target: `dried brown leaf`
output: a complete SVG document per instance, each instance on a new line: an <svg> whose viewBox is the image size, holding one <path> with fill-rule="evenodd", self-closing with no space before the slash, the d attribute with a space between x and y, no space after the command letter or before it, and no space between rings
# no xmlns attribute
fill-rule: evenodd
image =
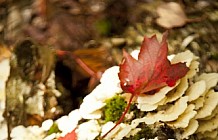
<svg viewBox="0 0 218 140"><path fill-rule="evenodd" d="M175 27L180 27L186 24L187 22L187 17L184 11L180 5L178 3L174 2L168 2L170 3L165 3L161 5L157 8L157 13L159 16L159 18L157 18L156 23L161 26L168 29Z"/></svg>

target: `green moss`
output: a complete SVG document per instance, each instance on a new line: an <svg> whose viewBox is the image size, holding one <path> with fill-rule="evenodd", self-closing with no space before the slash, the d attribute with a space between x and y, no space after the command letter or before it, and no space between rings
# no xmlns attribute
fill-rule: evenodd
<svg viewBox="0 0 218 140"><path fill-rule="evenodd" d="M121 116L123 112L124 111L127 104L124 99L124 98L118 95L114 96L113 98L106 100L106 105L103 110L103 113L105 122L112 121L114 122L118 120Z"/></svg>
<svg viewBox="0 0 218 140"><path fill-rule="evenodd" d="M54 133L60 132L60 131L57 124L55 123L53 123L53 124L49 130L48 129L47 135L50 135Z"/></svg>

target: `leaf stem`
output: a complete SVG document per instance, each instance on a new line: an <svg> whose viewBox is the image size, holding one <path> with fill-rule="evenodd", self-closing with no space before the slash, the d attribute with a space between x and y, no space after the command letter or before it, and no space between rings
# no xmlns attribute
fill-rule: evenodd
<svg viewBox="0 0 218 140"><path fill-rule="evenodd" d="M131 103L134 97L134 94L132 94L126 107L125 110L120 118L116 123L114 127L112 128L105 134L99 139L102 140L113 130L122 122L125 116L130 108Z"/></svg>
<svg viewBox="0 0 218 140"><path fill-rule="evenodd" d="M71 56L79 66L84 70L91 76L99 80L100 80L100 77L102 76L100 76L94 72L95 71L91 69L85 62L72 52L65 51L61 50L56 50L56 53L61 56L66 54L70 54L70 58Z"/></svg>
<svg viewBox="0 0 218 140"><path fill-rule="evenodd" d="M71 57L74 58L74 59L79 65L81 67L91 76L96 77L94 78L99 79L99 77L97 77L95 72L86 64L85 65L84 61L81 60L78 56L73 53L71 53Z"/></svg>

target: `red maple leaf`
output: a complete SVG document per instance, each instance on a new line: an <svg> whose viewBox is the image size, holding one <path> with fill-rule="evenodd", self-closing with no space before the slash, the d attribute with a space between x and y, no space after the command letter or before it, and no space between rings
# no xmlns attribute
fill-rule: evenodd
<svg viewBox="0 0 218 140"><path fill-rule="evenodd" d="M63 137L61 137L57 140L77 140L77 136L75 130L75 128L73 131L67 134Z"/></svg>
<svg viewBox="0 0 218 140"><path fill-rule="evenodd" d="M189 69L184 63L171 64L169 60L167 59L168 49L166 40L167 38L167 33L166 31L163 35L162 41L163 42L159 43L155 35L150 38L144 37L144 40L141 46L140 52L138 56L138 60L135 59L129 54L124 51L124 57L123 62L120 66L119 78L121 83L121 87L123 91L131 93L135 95L139 95L139 94L148 92L156 89L160 89L162 87L167 85L170 86L174 86L177 80L185 76Z"/></svg>
<svg viewBox="0 0 218 140"><path fill-rule="evenodd" d="M138 60L135 59L129 54L124 50L123 52L124 58L120 66L120 71L118 75L120 80L120 84L123 91L127 93L131 93L132 95L125 110L115 126L102 137L103 138L114 129L117 125L121 123L130 107L133 97L137 96L141 94L147 94L154 93L164 86L174 86L176 83L176 81L186 75L189 70L185 63L171 64L167 57L168 52L168 48L166 40L167 38L168 32L164 32L161 43L159 43L155 35L148 39L145 35L138 57Z"/></svg>

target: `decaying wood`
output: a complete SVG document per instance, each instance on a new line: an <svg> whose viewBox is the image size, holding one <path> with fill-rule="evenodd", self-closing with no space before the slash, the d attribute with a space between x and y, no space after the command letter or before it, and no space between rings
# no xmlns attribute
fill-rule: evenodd
<svg viewBox="0 0 218 140"><path fill-rule="evenodd" d="M45 117L46 112L56 105L58 104L55 97L55 93L53 93L52 88L56 88L54 86L50 86L47 83L52 71L54 67L55 58L52 50L47 47L38 45L29 40L24 40L15 47L11 59L11 66L10 75L7 82L6 87L6 110L5 112L8 125L9 134L12 128L18 125L22 125L26 126L32 124L32 122L27 120L29 120L28 117L30 115L40 116L41 118ZM54 103L53 105L49 104L43 104L52 97ZM48 93L48 95L44 94Z"/></svg>

